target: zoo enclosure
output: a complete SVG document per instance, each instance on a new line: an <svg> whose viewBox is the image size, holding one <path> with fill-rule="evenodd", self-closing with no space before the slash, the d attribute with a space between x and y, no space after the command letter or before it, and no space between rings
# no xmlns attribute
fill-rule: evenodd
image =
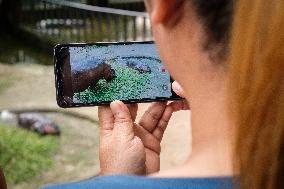
<svg viewBox="0 0 284 189"><path fill-rule="evenodd" d="M105 7L94 6L76 2L61 0L20 0L20 11L16 14L13 22L17 24L20 29L30 33L54 44L57 43L84 42L113 41L133 41L150 40L152 39L151 28L148 16L145 12L140 12L131 10L127 10Z"/></svg>

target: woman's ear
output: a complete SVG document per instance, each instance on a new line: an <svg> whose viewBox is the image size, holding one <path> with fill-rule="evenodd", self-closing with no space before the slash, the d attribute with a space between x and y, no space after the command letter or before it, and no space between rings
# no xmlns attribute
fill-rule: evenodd
<svg viewBox="0 0 284 189"><path fill-rule="evenodd" d="M181 13L180 9L182 4L183 4L184 0L147 0L146 3L150 16L152 24L155 25L163 24L167 24L167 22L171 22L172 21L171 18L177 18L180 13Z"/></svg>

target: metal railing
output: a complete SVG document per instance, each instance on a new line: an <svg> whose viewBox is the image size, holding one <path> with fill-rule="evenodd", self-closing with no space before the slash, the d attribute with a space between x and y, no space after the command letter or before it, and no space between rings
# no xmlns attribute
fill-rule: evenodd
<svg viewBox="0 0 284 189"><path fill-rule="evenodd" d="M148 16L145 12L140 12L111 8L94 6L62 0L22 0L21 8L21 12L18 19L19 27L25 30L57 43L86 42L111 41L135 41L150 40L152 39L151 28Z"/></svg>

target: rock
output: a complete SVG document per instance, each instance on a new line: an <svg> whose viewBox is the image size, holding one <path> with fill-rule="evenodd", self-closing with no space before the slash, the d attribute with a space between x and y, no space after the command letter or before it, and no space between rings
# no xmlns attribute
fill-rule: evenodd
<svg viewBox="0 0 284 189"><path fill-rule="evenodd" d="M35 131L41 135L60 135L60 130L58 125L50 119L40 114L34 113L23 113L18 116L18 123L19 127Z"/></svg>
<svg viewBox="0 0 284 189"><path fill-rule="evenodd" d="M13 126L17 125L17 118L16 114L9 112L11 111L5 110L1 112L0 113L0 121L6 124L6 125Z"/></svg>

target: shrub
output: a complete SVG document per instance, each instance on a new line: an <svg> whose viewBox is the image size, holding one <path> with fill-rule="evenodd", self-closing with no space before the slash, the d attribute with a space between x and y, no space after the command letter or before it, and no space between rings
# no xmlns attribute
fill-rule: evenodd
<svg viewBox="0 0 284 189"><path fill-rule="evenodd" d="M35 133L22 129L5 125L0 122L0 163L4 171L5 176L8 183L17 183L28 180L37 175L44 170L48 168L52 165L52 161L50 158L56 151L59 142L58 138L49 136L45 137L41 137Z"/></svg>

